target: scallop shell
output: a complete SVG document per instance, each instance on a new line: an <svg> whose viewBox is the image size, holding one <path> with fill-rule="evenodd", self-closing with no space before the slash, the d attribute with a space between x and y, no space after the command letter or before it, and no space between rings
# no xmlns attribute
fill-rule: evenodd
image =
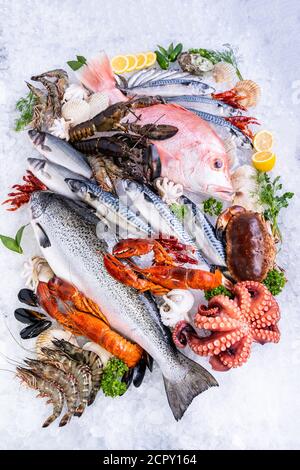
<svg viewBox="0 0 300 470"><path fill-rule="evenodd" d="M214 77L215 82L220 83L228 82L229 83L235 82L237 78L236 73L236 71L233 65L225 62L220 62L216 64L215 64L212 71L213 79Z"/></svg>
<svg viewBox="0 0 300 470"><path fill-rule="evenodd" d="M232 185L234 189L235 193L233 205L239 205L245 208L245 209L257 212L262 212L263 210L262 206L259 203L257 195L258 193L258 185L256 179L256 171L253 166L247 165L242 165L232 174L231 179Z"/></svg>
<svg viewBox="0 0 300 470"><path fill-rule="evenodd" d="M96 343L92 342L88 342L86 343L85 343L82 349L85 350L93 352L99 356L102 362L103 366L105 366L111 357L114 357L109 352L102 347Z"/></svg>
<svg viewBox="0 0 300 470"><path fill-rule="evenodd" d="M108 107L109 103L109 99L108 95L104 93L99 92L91 95L89 102L90 110L89 118L91 119L102 111L106 109Z"/></svg>
<svg viewBox="0 0 300 470"><path fill-rule="evenodd" d="M73 100L65 103L62 107L62 115L65 120L71 122L72 126L79 124L88 120L90 115L90 108L89 104L85 101L81 100Z"/></svg>
<svg viewBox="0 0 300 470"><path fill-rule="evenodd" d="M55 347L52 342L53 339L63 340L67 341L76 346L78 346L75 336L71 333L65 330L56 328L51 328L40 334L37 338L35 346L36 352L39 357L43 356L41 349L44 347L48 347L54 349Z"/></svg>
<svg viewBox="0 0 300 470"><path fill-rule="evenodd" d="M63 99L64 102L78 100L83 100L87 99L88 95L88 93L86 89L80 85L76 84L71 84L66 90L64 94Z"/></svg>
<svg viewBox="0 0 300 470"><path fill-rule="evenodd" d="M253 106L256 106L260 98L261 94L261 89L259 85L253 81L251 80L242 80L237 83L234 88L237 93L242 96L245 96L245 98L240 100L239 103L246 108Z"/></svg>

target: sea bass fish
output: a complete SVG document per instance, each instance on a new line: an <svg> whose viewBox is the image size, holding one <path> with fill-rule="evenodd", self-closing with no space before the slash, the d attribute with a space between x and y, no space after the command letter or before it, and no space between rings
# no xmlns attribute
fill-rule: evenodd
<svg viewBox="0 0 300 470"><path fill-rule="evenodd" d="M88 215L88 211L79 206L73 201L48 191L40 191L32 194L30 204L32 224L36 238L46 259L56 275L67 281L72 283L85 295L96 302L110 323L111 327L144 348L157 362L162 372L169 404L176 420L180 419L191 402L197 395L211 387L218 385L213 376L201 366L183 355L174 347L169 333L160 322L156 306L152 299L120 283L110 276L104 266L102 254L107 253L107 245L105 241L97 238L96 233L97 218L92 219L93 214Z"/></svg>
<svg viewBox="0 0 300 470"><path fill-rule="evenodd" d="M40 154L44 156L48 160L56 164L63 166L69 170L85 177L86 178L92 178L92 171L84 156L67 142L48 133L35 130L28 130L28 135L33 144Z"/></svg>
<svg viewBox="0 0 300 470"><path fill-rule="evenodd" d="M32 158L27 159L28 164L28 168L33 174L36 177L51 191L74 199L78 197L71 191L68 185L65 180L68 178L86 180L83 176L73 172L61 165L59 165L44 159Z"/></svg>
<svg viewBox="0 0 300 470"><path fill-rule="evenodd" d="M175 136L165 140L152 142L156 145L161 162L161 176L165 176L176 183L180 183L188 190L194 192L200 192L215 195L221 198L229 200L232 198L233 190L230 179L229 170L229 159L222 141L206 121L182 107L175 104L160 104L141 109L133 116L125 116L134 122L138 115L140 125L155 123L173 125L179 129ZM111 104L120 101L128 100L131 96L125 96L116 88L116 84L109 61L105 54L101 54L98 58L94 58L92 63L80 68L79 77L83 84L94 91L103 91L109 95Z"/></svg>

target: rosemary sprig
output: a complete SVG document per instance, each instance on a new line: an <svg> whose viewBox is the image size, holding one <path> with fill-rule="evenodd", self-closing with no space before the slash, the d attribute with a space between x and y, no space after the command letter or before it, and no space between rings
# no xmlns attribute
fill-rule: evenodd
<svg viewBox="0 0 300 470"><path fill-rule="evenodd" d="M192 53L198 54L205 58L209 60L214 64L221 62L226 62L231 64L235 68L237 76L238 76L239 80L244 80L238 67L238 61L235 54L234 50L230 44L223 44L224 50L216 50L200 48L201 49L189 49L189 52Z"/></svg>

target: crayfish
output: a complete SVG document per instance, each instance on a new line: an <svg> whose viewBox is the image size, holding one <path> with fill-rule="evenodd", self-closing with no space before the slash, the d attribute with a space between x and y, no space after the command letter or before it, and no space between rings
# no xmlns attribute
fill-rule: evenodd
<svg viewBox="0 0 300 470"><path fill-rule="evenodd" d="M162 240L142 239L128 239L119 241L113 249L113 254L106 254L104 257L104 263L107 270L114 278L124 284L135 288L142 292L149 291L156 295L164 295L174 288L185 289L195 289L208 290L219 286L222 282L222 275L220 271L213 273L198 269L187 268L179 265L180 262L190 262L189 256L178 258L177 251L184 250L189 250L189 247L180 243L175 239ZM141 268L128 259L133 256L144 255L153 251L154 259L154 265L146 268ZM126 259L128 264L124 265L119 259ZM170 251L176 252L174 257L169 254Z"/></svg>

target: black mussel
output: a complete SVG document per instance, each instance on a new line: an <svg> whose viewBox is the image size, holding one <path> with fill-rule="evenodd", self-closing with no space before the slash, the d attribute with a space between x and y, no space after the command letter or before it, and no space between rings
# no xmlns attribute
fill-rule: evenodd
<svg viewBox="0 0 300 470"><path fill-rule="evenodd" d="M146 363L147 366L150 371L151 373L153 369L153 358L146 352L145 351L144 355Z"/></svg>
<svg viewBox="0 0 300 470"><path fill-rule="evenodd" d="M51 326L53 322L46 320L41 320L21 330L20 335L22 339L30 339L36 337Z"/></svg>
<svg viewBox="0 0 300 470"><path fill-rule="evenodd" d="M139 362L135 368L134 371L133 381L133 385L136 387L139 387L143 381L145 375L146 369L146 361L144 357L139 361Z"/></svg>
<svg viewBox="0 0 300 470"><path fill-rule="evenodd" d="M42 313L41 312L23 308L19 308L15 310L14 315L16 319L22 323L27 324L33 324L37 322L46 318L46 316Z"/></svg>
<svg viewBox="0 0 300 470"><path fill-rule="evenodd" d="M134 368L127 369L129 370L125 372L122 378L122 382L124 382L127 386L128 389L130 385L131 385L133 377L134 372Z"/></svg>
<svg viewBox="0 0 300 470"><path fill-rule="evenodd" d="M27 305L32 306L37 306L39 305L38 300L36 295L32 290L24 288L19 291L18 296L19 301Z"/></svg>

